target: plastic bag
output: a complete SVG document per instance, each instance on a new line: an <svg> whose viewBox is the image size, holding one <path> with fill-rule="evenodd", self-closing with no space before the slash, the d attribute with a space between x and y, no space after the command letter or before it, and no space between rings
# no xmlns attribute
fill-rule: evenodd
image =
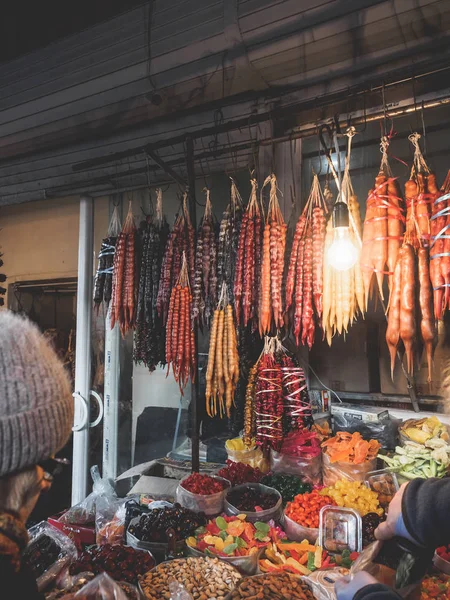
<svg viewBox="0 0 450 600"><path fill-rule="evenodd" d="M231 564L243 574L249 576L253 575L257 572L260 558L265 549L261 547L258 551L250 555L244 556L232 556L228 557L224 556L219 557L221 561ZM187 546L188 555L196 557L205 557L206 555L198 549Z"/></svg>
<svg viewBox="0 0 450 600"><path fill-rule="evenodd" d="M283 528L286 534L288 539L293 541L300 542L306 539L311 543L315 544L319 536L319 528L308 528L301 525L297 523L290 518L284 513L283 520Z"/></svg>
<svg viewBox="0 0 450 600"><path fill-rule="evenodd" d="M261 448L255 446L254 448L242 450L243 451L233 450L226 448L228 457L228 459L234 462L241 463L245 464L258 469L265 474L269 471L270 467L268 460L264 456L262 452Z"/></svg>
<svg viewBox="0 0 450 600"><path fill-rule="evenodd" d="M336 600L335 587L335 583L349 573L348 569L338 567L330 569L324 569L313 571L310 575L302 577L303 580L308 583L312 589L314 596L317 600Z"/></svg>
<svg viewBox="0 0 450 600"><path fill-rule="evenodd" d="M333 415L333 432L342 431L352 433L359 432L365 440L375 439L380 443L382 448L388 450L393 450L397 444L399 427L402 421L400 419L386 418L380 421L370 422L364 422L350 415L340 412Z"/></svg>
<svg viewBox="0 0 450 600"><path fill-rule="evenodd" d="M310 458L306 458L281 454L272 450L270 456L270 463L271 471L278 473L284 473L298 476L303 480L312 484L313 485L320 485L322 478L322 456L320 453L318 456Z"/></svg>
<svg viewBox="0 0 450 600"><path fill-rule="evenodd" d="M95 523L96 507L96 503L99 496L116 496L114 489L111 483L108 479L102 479L97 465L91 467L91 476L93 480L93 491L83 501L69 509L59 520L65 524L70 524L83 525Z"/></svg>
<svg viewBox="0 0 450 600"><path fill-rule="evenodd" d="M182 584L177 581L171 581L169 584L170 600L193 600L191 595Z"/></svg>
<svg viewBox="0 0 450 600"><path fill-rule="evenodd" d="M257 521L266 522L273 520L279 520L282 515L282 498L280 493L273 488L270 488L262 484L252 483L236 486L231 489L235 491L240 489L253 488L258 490L260 494L270 493L276 495L278 499L274 507L260 511L248 511L240 510L228 501L228 494L230 490L227 490L227 494L225 496L224 509L227 516L231 516L241 514L246 516L246 520L253 523Z"/></svg>
<svg viewBox="0 0 450 600"><path fill-rule="evenodd" d="M402 597L406 597L419 586L422 579L432 562L433 550L422 549L407 540L396 537L385 542L377 541L368 546L359 556L351 567L350 572L351 576L360 571L365 571L372 575L380 582L391 587Z"/></svg>
<svg viewBox="0 0 450 600"><path fill-rule="evenodd" d="M127 505L127 499L120 499L110 495L106 495L97 497L96 506L96 541L97 545L112 544L123 544L125 535L125 524Z"/></svg>
<svg viewBox="0 0 450 600"><path fill-rule="evenodd" d="M324 453L323 456L323 468L322 466L323 481L324 487L333 486L338 481L344 479L351 481L365 481L368 472L376 470L377 458L358 464L343 462L337 462L331 463L329 456Z"/></svg>
<svg viewBox="0 0 450 600"><path fill-rule="evenodd" d="M76 559L77 555L77 551L73 542L63 533L55 528L47 522L44 521L29 529L30 540L23 554L23 559L33 573L37 582L38 590L41 591L49 586L72 560Z"/></svg>
<svg viewBox="0 0 450 600"><path fill-rule="evenodd" d="M191 475L188 475L180 481L176 491L176 501L182 506L195 512L202 512L209 516L217 516L223 511L225 494L230 485L228 481L220 477L214 476L214 478L226 483L228 486L219 492L213 494L205 495L196 494L189 491L182 487L183 481Z"/></svg>
<svg viewBox="0 0 450 600"><path fill-rule="evenodd" d="M114 581L110 576L103 572L87 584L73 596L74 600L135 600L140 597L137 588L126 583L127 594L124 590L124 587L120 584Z"/></svg>

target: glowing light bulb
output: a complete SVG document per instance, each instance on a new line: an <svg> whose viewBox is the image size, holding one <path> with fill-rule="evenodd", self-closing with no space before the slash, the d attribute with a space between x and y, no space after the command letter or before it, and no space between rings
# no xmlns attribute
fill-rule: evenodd
<svg viewBox="0 0 450 600"><path fill-rule="evenodd" d="M327 252L327 256L330 266L340 271L344 271L352 268L356 263L358 259L358 250L350 239L348 227L334 227L334 239Z"/></svg>

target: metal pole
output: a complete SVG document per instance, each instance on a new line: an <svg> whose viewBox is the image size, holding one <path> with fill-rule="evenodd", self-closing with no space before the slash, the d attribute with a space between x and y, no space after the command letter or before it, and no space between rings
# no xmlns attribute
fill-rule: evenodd
<svg viewBox="0 0 450 600"><path fill-rule="evenodd" d="M91 321L92 299L93 261L93 199L87 196L81 196L80 204L77 304L76 343L75 393L77 396L75 400L75 428L73 440L72 506L83 500L87 494L87 479L89 463L89 437L91 365Z"/></svg>
<svg viewBox="0 0 450 600"><path fill-rule="evenodd" d="M117 324L111 330L110 321L111 308L108 309L105 326L105 361L104 384L104 411L103 434L103 476L114 480L117 476L118 436L119 385L120 377L120 330Z"/></svg>
<svg viewBox="0 0 450 600"><path fill-rule="evenodd" d="M196 327L194 331L195 339L195 347L197 350L197 369L195 375L195 380L191 385L191 395L192 433L192 471L199 471L199 430L200 426L199 419L199 380L198 357L198 331ZM194 228L196 229L196 207L195 184L194 154L193 141L191 137L186 138L186 155L188 178L189 192L188 196L190 217Z"/></svg>

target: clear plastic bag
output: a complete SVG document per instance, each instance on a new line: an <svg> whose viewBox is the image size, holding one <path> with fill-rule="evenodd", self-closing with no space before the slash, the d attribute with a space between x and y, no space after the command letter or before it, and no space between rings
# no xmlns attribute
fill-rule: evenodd
<svg viewBox="0 0 450 600"><path fill-rule="evenodd" d="M282 454L272 450L270 456L270 463L271 471L277 473L284 473L294 475L299 477L304 481L311 483L313 485L320 485L322 480L322 456L320 453L317 457L307 458Z"/></svg>
<svg viewBox="0 0 450 600"><path fill-rule="evenodd" d="M59 520L65 524L85 525L95 523L96 507L97 499L101 496L107 496L116 497L114 489L111 483L108 479L101 478L97 464L91 468L91 476L93 480L93 491L83 501L69 509Z"/></svg>
<svg viewBox="0 0 450 600"><path fill-rule="evenodd" d="M47 522L44 521L29 529L30 541L23 555L23 559L35 575L39 592L45 589L56 580L56 579L69 563L77 557L77 551L73 542L63 533L55 528ZM39 553L38 563L32 558ZM47 561L43 563L39 562L40 560Z"/></svg>
<svg viewBox="0 0 450 600"><path fill-rule="evenodd" d="M87 584L73 596L74 600L135 600L139 598L139 593L137 589L129 584L127 584L128 593L125 592L121 584L114 581L110 576L103 572Z"/></svg>
<svg viewBox="0 0 450 600"><path fill-rule="evenodd" d="M310 575L302 577L302 578L312 589L314 596L317 600L336 600L335 587L335 583L349 573L348 569L338 567L330 569L324 569L313 571Z"/></svg>
<svg viewBox="0 0 450 600"><path fill-rule="evenodd" d="M214 478L226 483L226 487L219 492L213 494L205 495L196 494L189 491L183 487L183 482L191 475L188 475L180 481L176 491L176 501L182 506L195 512L202 512L209 516L217 516L223 511L225 494L230 485L229 481L220 477L214 476Z"/></svg>
<svg viewBox="0 0 450 600"><path fill-rule="evenodd" d="M368 441L373 438L378 441L383 449L389 450L393 450L397 444L398 436L398 430L402 420L389 417L380 421L368 422L364 422L350 415L339 412L333 415L333 432L342 431L352 433L359 432L364 439Z"/></svg>
<svg viewBox="0 0 450 600"><path fill-rule="evenodd" d="M228 459L234 462L241 463L245 464L258 469L265 474L269 471L270 467L268 460L264 456L260 447L255 446L254 448L242 450L243 451L233 450L226 448L228 457Z"/></svg>
<svg viewBox="0 0 450 600"><path fill-rule="evenodd" d="M365 481L367 474L372 471L376 470L377 462L377 458L375 458L360 464L349 463L345 462L339 462L331 463L329 456L325 452L323 455L323 468L322 466L323 481L324 487L333 486L338 481L344 479L351 481Z"/></svg>
<svg viewBox="0 0 450 600"><path fill-rule="evenodd" d="M123 544L125 536L125 524L127 503L127 499L120 499L110 495L105 495L97 497L96 506L96 516L95 520L96 526L96 541L97 545L112 544Z"/></svg>
<svg viewBox="0 0 450 600"><path fill-rule="evenodd" d="M308 528L301 525L297 523L290 518L284 513L282 522L284 530L286 534L288 539L293 541L300 542L306 539L311 543L315 544L319 536L319 528Z"/></svg>
<svg viewBox="0 0 450 600"><path fill-rule="evenodd" d="M171 581L169 584L170 600L192 600L192 596L180 582L176 581Z"/></svg>
<svg viewBox="0 0 450 600"><path fill-rule="evenodd" d="M359 556L353 564L350 570L351 577L359 571L365 571L372 575L380 582L391 587L402 597L407 597L419 586L421 581L432 561L433 551L419 548L407 540L400 538L393 538L385 542L377 541L369 545Z"/></svg>
<svg viewBox="0 0 450 600"><path fill-rule="evenodd" d="M241 489L252 488L257 489L261 495L269 493L276 495L278 499L275 505L268 509L260 511L248 511L240 510L228 501L228 494L230 490L227 490L227 494L225 496L224 509L227 516L231 516L241 514L246 515L246 520L253 523L257 521L266 522L272 520L276 521L280 519L282 515L282 498L280 493L273 488L270 488L262 484L250 483L230 488L234 491Z"/></svg>

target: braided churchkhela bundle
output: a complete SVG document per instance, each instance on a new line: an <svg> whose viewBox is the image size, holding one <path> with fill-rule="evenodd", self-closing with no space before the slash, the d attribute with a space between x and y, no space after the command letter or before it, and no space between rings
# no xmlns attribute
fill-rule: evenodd
<svg viewBox="0 0 450 600"><path fill-rule="evenodd" d="M293 357L288 355L285 349L277 338L265 337L263 351L257 362L251 370L247 387L243 439L245 443L249 448L256 437L256 444L266 449L271 448L276 451L280 449L284 435L290 431L299 431L312 424L312 412L304 372L298 365Z"/></svg>
<svg viewBox="0 0 450 600"><path fill-rule="evenodd" d="M367 308L373 275L375 274L381 299L384 299L383 283L385 274L389 276L389 288L391 288L398 255L402 244L405 227L404 204L399 186L392 173L388 160L388 152L389 140L386 136L382 136L380 145L382 153L382 158L379 172L375 180L375 186L369 193L366 205L366 214L363 233L363 244L360 262L363 274L365 291L365 304Z"/></svg>
<svg viewBox="0 0 450 600"><path fill-rule="evenodd" d="M227 285L223 282L217 309L215 310L211 329L210 344L206 377L206 411L209 417L217 416L230 418L236 388L239 378L239 357L237 343L237 335L233 315L233 310L228 298Z"/></svg>
<svg viewBox="0 0 450 600"><path fill-rule="evenodd" d="M167 241L161 268L161 274L157 300L157 308L159 316L161 317L164 325L166 325L168 316L169 304L172 289L178 282L181 270L183 253L185 254L187 263L189 281L194 282L195 266L195 231L191 222L187 206L187 193L185 193L183 199L181 210L179 214L177 215L173 229L169 235Z"/></svg>
<svg viewBox="0 0 450 600"><path fill-rule="evenodd" d="M261 268L261 284L259 311L259 330L261 337L269 332L273 325L277 330L283 327L284 318L282 291L282 287L287 226L284 221L280 208L277 196L277 184L276 177L272 173L265 181L261 193L266 185L270 183L270 197L266 223L264 229Z"/></svg>
<svg viewBox="0 0 450 600"><path fill-rule="evenodd" d="M165 364L165 330L162 320L157 311L157 300L163 255L169 233L169 227L162 210L162 191L158 188L155 217L147 217L143 235L137 310L134 349L134 359L136 363L142 363L152 372L158 363Z"/></svg>
<svg viewBox="0 0 450 600"><path fill-rule="evenodd" d="M136 231L133 214L131 202L129 202L129 210L125 222L117 240L113 269L111 313L111 330L118 322L123 336L134 327L136 311Z"/></svg>
<svg viewBox="0 0 450 600"><path fill-rule="evenodd" d="M242 200L234 180L230 178L231 182L230 197L230 201L223 215L219 230L218 251L217 278L218 289L221 289L223 283L226 282L230 299L232 299L234 284L241 224L242 222Z"/></svg>
<svg viewBox="0 0 450 600"><path fill-rule="evenodd" d="M286 279L285 302L285 310L288 315L292 313L290 320L297 345L299 344L301 333L301 341L304 346L306 342L311 350L314 339L316 326L320 325L323 309L323 258L327 210L317 175L314 175L309 197L306 205L296 225ZM293 311L289 310L293 304Z"/></svg>
<svg viewBox="0 0 450 600"><path fill-rule="evenodd" d="M213 216L210 198L210 191L206 189L206 201L205 212L197 231L197 242L195 258L195 270L193 286L193 298L192 315L194 327L199 325L202 330L204 325L209 327L215 307L217 303L217 246L216 223Z"/></svg>
<svg viewBox="0 0 450 600"><path fill-rule="evenodd" d="M189 276L186 256L183 251L181 269L178 280L171 292L166 330L166 360L168 367L167 375L169 374L171 364L175 380L179 383L181 394L189 379L195 381L197 358L194 333L191 318L191 308L192 296L189 281Z"/></svg>
<svg viewBox="0 0 450 600"><path fill-rule="evenodd" d="M393 377L396 356L401 341L405 349L407 373L413 374L415 368L417 348L419 339L423 342L427 358L428 368L428 379L430 383L433 358L437 340L437 333L433 300L432 278L436 273L430 273L429 249L431 233L430 222L430 203L434 203L438 192L434 176L430 171L424 160L419 147L420 134L412 134L409 138L415 148L414 163L410 180L405 185L405 193L407 210L406 219L406 231L403 244L400 250L394 273L389 309L386 339L391 359L391 376ZM442 297L437 296L441 302Z"/></svg>
<svg viewBox="0 0 450 600"><path fill-rule="evenodd" d="M327 343L331 346L333 336L337 333L341 334L348 331L348 327L353 323L359 313L363 315L365 311L365 298L363 277L359 261L350 269L343 271L332 268L328 260L328 251L334 239L334 231L331 217L327 223L324 253L323 288L323 305L322 326ZM339 199L347 202L350 218L349 237L355 247L361 247L361 226L360 207L352 186L349 171L350 160L348 152L346 168L342 182Z"/></svg>
<svg viewBox="0 0 450 600"><path fill-rule="evenodd" d="M260 295L260 277L263 222L261 207L257 197L257 180L251 179L252 190L249 202L244 214L242 221L238 246L237 262L234 283L234 297L237 323L245 328L251 320L253 329L257 329Z"/></svg>
<svg viewBox="0 0 450 600"><path fill-rule="evenodd" d="M102 240L101 247L98 257L98 267L95 278L94 287L94 306L98 314L99 308L103 301L108 308L112 295L112 289L113 269L115 250L118 235L119 235L121 228L117 207L115 207L113 212L108 231L107 237Z"/></svg>
<svg viewBox="0 0 450 600"><path fill-rule="evenodd" d="M450 227L450 169L439 193L434 192L437 188L435 180L435 176L431 173L427 175L428 192L436 197L432 205L431 229L430 262L430 272L433 289L434 301L434 313L436 319L442 319L445 312L450 306L450 235L449 231Z"/></svg>

